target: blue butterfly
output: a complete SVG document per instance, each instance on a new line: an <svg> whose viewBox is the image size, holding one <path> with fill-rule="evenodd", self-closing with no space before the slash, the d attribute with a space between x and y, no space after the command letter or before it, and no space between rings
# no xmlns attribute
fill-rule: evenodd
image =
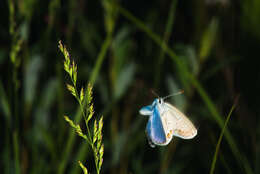
<svg viewBox="0 0 260 174"><path fill-rule="evenodd" d="M168 103L164 102L163 98L158 98L153 101L152 105L146 106L141 108L139 112L143 115L148 115L149 119L146 128L146 133L151 147L155 147L155 145L167 145L171 140L173 136L176 136L185 139L190 139L196 136L197 134L197 130L191 121L181 112L175 107Z"/></svg>

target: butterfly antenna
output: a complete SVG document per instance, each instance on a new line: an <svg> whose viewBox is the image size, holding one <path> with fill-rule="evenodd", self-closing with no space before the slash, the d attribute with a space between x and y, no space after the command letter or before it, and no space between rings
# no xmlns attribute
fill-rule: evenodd
<svg viewBox="0 0 260 174"><path fill-rule="evenodd" d="M181 91L171 94L167 96L163 97L163 101L164 100L170 97L184 93L184 90L181 90Z"/></svg>
<svg viewBox="0 0 260 174"><path fill-rule="evenodd" d="M151 89L151 93L154 95L158 98L159 98L159 96L155 91Z"/></svg>

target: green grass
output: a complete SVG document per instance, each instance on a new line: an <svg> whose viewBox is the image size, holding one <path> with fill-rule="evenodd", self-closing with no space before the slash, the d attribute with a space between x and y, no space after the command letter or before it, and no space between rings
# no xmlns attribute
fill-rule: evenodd
<svg viewBox="0 0 260 174"><path fill-rule="evenodd" d="M77 89L77 66L73 59L72 61L69 54L69 53L64 45L63 46L60 40L59 44L59 48L62 53L63 53L64 57L64 69L70 77L71 81L73 85L67 84L67 88L70 92L76 99L78 103L81 110L81 115L83 116L85 123L86 129L86 133L83 132L79 124L75 124L68 116L64 116L65 120L69 123L71 127L75 129L76 133L81 137L86 140L87 144L92 148L95 164L97 174L101 173L102 162L103 164L104 145L102 141L102 139L103 117L101 117L98 122L97 119L94 120L93 131L90 130L89 122L90 122L94 114L94 107L92 102L93 98L92 86L90 82L87 88L88 89L81 88L80 93ZM85 174L88 174L87 169L80 161L79 164L83 170Z"/></svg>
<svg viewBox="0 0 260 174"><path fill-rule="evenodd" d="M182 1L152 1L148 2L108 0L92 1L41 1L29 0L19 1L10 0L1 3L0 50L0 92L1 138L1 163L3 167L2 173L60 173L137 173L245 173L250 174L259 172L259 130L257 93L259 86L258 56L259 34L259 9L257 0L233 3L233 1L213 1L190 2ZM182 110L198 126L198 134L195 139L187 141L176 138L166 147L150 148L144 133L147 119L139 115L138 111L142 106L150 104L154 98L151 90L155 91L161 96L165 96L175 91L184 90L184 95L174 97L172 103ZM234 98L239 93L241 97L239 102L231 108ZM57 40L62 40L65 44L57 47ZM211 141L218 137L218 142ZM225 115L229 111L226 120Z"/></svg>
<svg viewBox="0 0 260 174"><path fill-rule="evenodd" d="M230 111L226 119L220 135L217 143L215 152L213 158L211 165L210 172L210 174L213 174L215 169L217 159L219 152L221 142L226 128L232 114L232 113L234 110L238 101L237 102L238 98L237 98Z"/></svg>

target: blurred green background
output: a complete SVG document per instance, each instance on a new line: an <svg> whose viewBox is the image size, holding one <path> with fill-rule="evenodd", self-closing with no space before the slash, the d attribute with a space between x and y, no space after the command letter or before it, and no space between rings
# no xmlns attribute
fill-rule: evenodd
<svg viewBox="0 0 260 174"><path fill-rule="evenodd" d="M188 173L209 173L211 168L218 139L228 114L237 96L240 96L237 106L232 114L220 146L214 173L260 173L260 125L259 112L260 66L259 61L260 39L260 0L179 0L151 1L103 0L89 1L85 0L47 1L25 0L0 0L0 123L1 127L0 138L0 173L9 174L45 173L68 174L83 173L76 161L81 160L91 173L95 173L92 153L86 142L78 136L64 120L63 115L68 115L83 126L81 118L77 116L78 104L65 86L70 81L63 69L63 57L58 48L58 41L61 40L67 46L72 58L78 64L78 87L84 87L90 82L94 84L93 91L95 113L94 117L104 116L103 136L105 147L102 173L132 174L151 173L169 174ZM198 129L198 134L193 140L184 140L176 138L167 146L151 148L145 135L146 117L141 116L138 111L142 106L151 104L155 97L150 90L164 96L184 89L184 94L167 99L187 115L194 123Z"/></svg>

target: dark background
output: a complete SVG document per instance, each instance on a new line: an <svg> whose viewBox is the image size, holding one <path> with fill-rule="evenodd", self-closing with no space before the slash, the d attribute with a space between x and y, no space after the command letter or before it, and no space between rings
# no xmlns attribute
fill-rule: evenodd
<svg viewBox="0 0 260 174"><path fill-rule="evenodd" d="M94 79L93 98L96 119L104 116L103 138L105 146L104 159L101 173L209 173L219 137L225 121L235 101L239 96L238 102L229 122L221 143L214 173L260 173L260 151L259 88L260 72L259 68L260 32L260 0L203 0L175 1L99 0L95 1L73 0L62 1L58 0L47 1L25 0L20 1L0 0L0 124L1 130L0 135L1 173L82 173L77 161L82 161L91 173L95 173L92 153L84 140L78 136L64 119L62 115L67 115L74 120L78 106L77 102L66 88L66 83L70 83L70 79L63 69L64 58L58 48L58 41L61 40L65 45L78 66L78 88L87 86L106 40L109 46L103 52L104 57L97 75ZM183 140L175 137L168 146L150 148L145 133L147 118L139 115L139 109L143 106L151 104L156 96L150 91L155 91L160 96L165 96L184 89L184 94L173 97L167 100L186 114L194 123L198 129L198 134L193 140ZM83 120L79 123L84 127Z"/></svg>

